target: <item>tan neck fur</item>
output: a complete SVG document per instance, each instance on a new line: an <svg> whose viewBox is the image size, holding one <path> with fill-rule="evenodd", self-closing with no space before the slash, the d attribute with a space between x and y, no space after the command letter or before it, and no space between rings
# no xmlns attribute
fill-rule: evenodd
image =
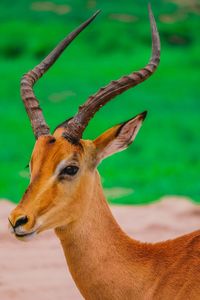
<svg viewBox="0 0 200 300"><path fill-rule="evenodd" d="M149 267L147 263L146 255L149 250L146 246L129 238L120 228L113 217L106 201L104 197L99 177L97 173L92 199L90 199L89 208L77 222L65 228L56 229L56 233L61 241L62 246L64 251L69 268L74 280L85 299L123 299L130 299L130 296L138 296L138 292L144 284L145 277L149 275ZM144 269L146 274L144 277ZM125 279L129 276L129 280Z"/></svg>

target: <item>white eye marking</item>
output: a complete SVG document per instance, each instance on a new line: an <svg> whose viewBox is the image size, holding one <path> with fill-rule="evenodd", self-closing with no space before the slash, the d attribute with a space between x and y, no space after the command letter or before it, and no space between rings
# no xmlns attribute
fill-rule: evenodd
<svg viewBox="0 0 200 300"><path fill-rule="evenodd" d="M79 165L77 159L74 158L74 156L72 156L71 159L66 160L62 160L57 166L55 171L53 177L66 176L64 175L71 177L75 175L78 171L79 169Z"/></svg>
<svg viewBox="0 0 200 300"><path fill-rule="evenodd" d="M54 174L56 176L58 176L64 167L65 168L67 165L67 161L66 160L62 160L57 166L55 171Z"/></svg>

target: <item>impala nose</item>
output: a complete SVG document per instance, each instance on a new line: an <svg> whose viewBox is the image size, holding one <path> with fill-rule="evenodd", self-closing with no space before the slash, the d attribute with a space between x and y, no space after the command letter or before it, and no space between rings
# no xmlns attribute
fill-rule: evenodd
<svg viewBox="0 0 200 300"><path fill-rule="evenodd" d="M24 225L28 222L28 217L26 216L22 216L16 220L15 224L11 224L14 229L15 229L19 226Z"/></svg>

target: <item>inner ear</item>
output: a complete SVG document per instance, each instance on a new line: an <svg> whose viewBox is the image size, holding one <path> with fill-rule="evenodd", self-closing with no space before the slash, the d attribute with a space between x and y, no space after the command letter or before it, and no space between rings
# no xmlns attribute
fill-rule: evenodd
<svg viewBox="0 0 200 300"><path fill-rule="evenodd" d="M117 152L121 151L125 149L132 143L136 136L142 124L142 123L146 116L147 112L143 112L135 117L121 124L115 126L111 128L98 137L94 142L95 147L96 145L97 157L97 164L103 159Z"/></svg>

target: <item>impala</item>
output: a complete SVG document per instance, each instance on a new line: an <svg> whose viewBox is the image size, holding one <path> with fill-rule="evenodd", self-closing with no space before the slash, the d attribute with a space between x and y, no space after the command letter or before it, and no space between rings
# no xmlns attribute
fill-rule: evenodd
<svg viewBox="0 0 200 300"><path fill-rule="evenodd" d="M152 38L152 54L149 62L145 68L112 82L92 96L81 106L74 117L64 122L51 134L33 91L33 85L52 65L63 51L80 32L95 18L98 12L65 38L40 64L23 76L21 83L21 95L32 126L36 141L30 162L30 183L19 204L12 212L9 217L9 222L12 233L20 240L26 240L45 230L54 229L56 234L60 241L64 251L69 269L75 282L83 297L88 300L109 300L160 299L164 300L179 299L200 299L200 231L194 232L176 239L154 244L141 243L127 236L121 229L114 219L104 196L99 175L97 169L98 164L105 158L119 151L126 149L133 141L146 116L146 112L141 113L135 117L111 128L93 141L82 139L83 132L90 120L100 108L117 95L147 79L157 68L160 58L160 43L155 21L149 5L149 10Z"/></svg>

